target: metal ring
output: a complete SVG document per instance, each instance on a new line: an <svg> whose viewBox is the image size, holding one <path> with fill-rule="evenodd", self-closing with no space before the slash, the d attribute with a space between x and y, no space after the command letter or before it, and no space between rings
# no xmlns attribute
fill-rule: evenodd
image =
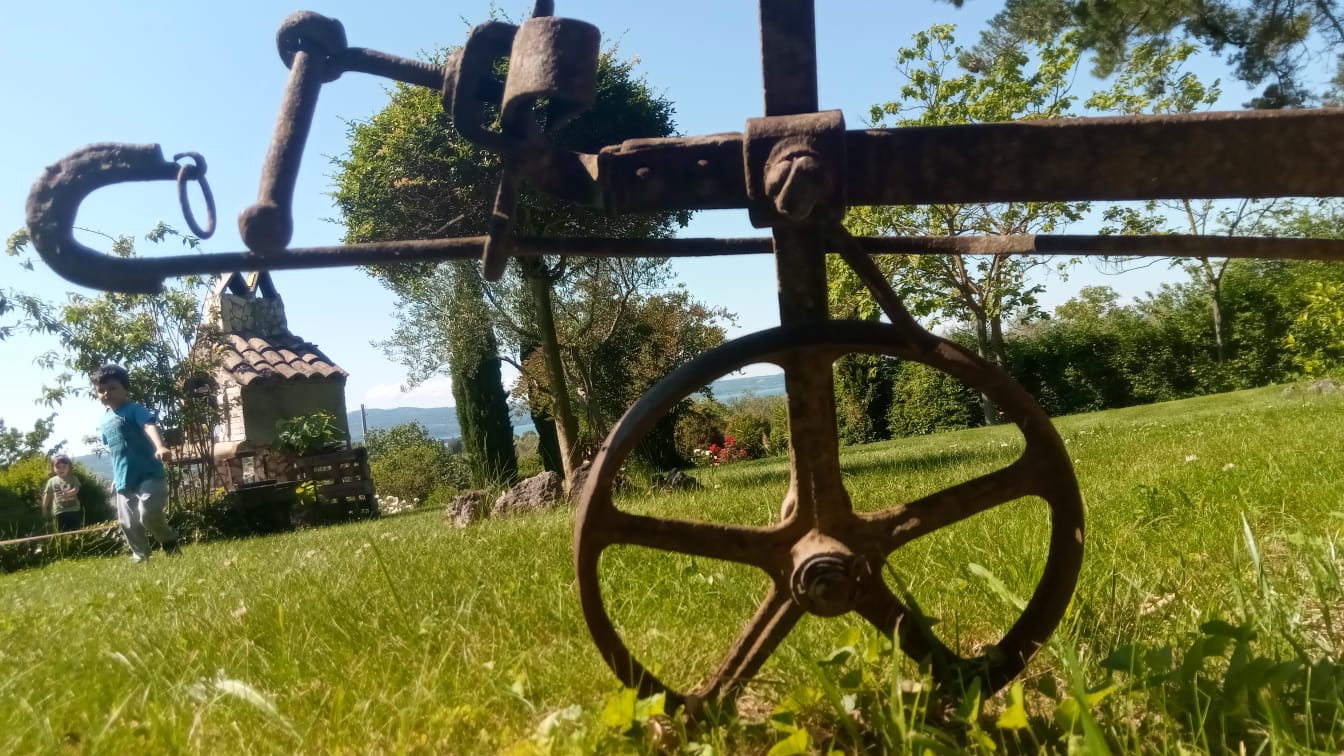
<svg viewBox="0 0 1344 756"><path fill-rule="evenodd" d="M205 177L206 165L204 158L197 152L183 152L172 156L175 162L187 156L193 160L193 164L184 164L180 166L176 179L179 200L184 218L190 230L200 239L209 239L216 229L216 208L212 192ZM187 185L190 180L198 181L205 199L207 211L207 225L203 228L198 225L192 211L187 191Z"/></svg>

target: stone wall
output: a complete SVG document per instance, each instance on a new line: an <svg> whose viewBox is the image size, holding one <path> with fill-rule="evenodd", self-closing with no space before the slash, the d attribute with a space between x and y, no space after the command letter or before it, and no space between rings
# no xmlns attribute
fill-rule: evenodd
<svg viewBox="0 0 1344 756"><path fill-rule="evenodd" d="M279 333L287 330L287 324L283 302L277 297L246 297L235 295L226 291L221 293L209 303L211 314L210 320L224 333L237 333L250 332L264 336Z"/></svg>

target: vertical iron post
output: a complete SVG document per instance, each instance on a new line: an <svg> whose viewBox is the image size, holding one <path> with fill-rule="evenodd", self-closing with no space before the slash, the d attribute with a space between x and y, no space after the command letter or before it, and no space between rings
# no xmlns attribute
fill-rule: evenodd
<svg viewBox="0 0 1344 756"><path fill-rule="evenodd" d="M830 521L851 510L848 501L829 501L837 496L844 497L839 468L832 365L826 360L798 359L785 366L790 436L791 475L790 490L798 516L812 520L813 526L828 532ZM814 0L759 0L765 116L788 116L817 112L818 104ZM778 221L773 228L781 325L788 326L822 322L829 318L825 266L825 230L809 219Z"/></svg>

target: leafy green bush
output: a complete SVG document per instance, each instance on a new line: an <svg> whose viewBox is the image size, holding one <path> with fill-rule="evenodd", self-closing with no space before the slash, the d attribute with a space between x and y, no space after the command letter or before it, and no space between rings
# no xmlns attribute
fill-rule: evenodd
<svg viewBox="0 0 1344 756"><path fill-rule="evenodd" d="M779 413L778 408L785 405L785 396L764 397L746 396L731 404L726 423L725 436L730 435L734 436L738 447L744 449L748 457L752 459L780 453L784 450L776 446L771 427Z"/></svg>
<svg viewBox="0 0 1344 756"><path fill-rule="evenodd" d="M834 367L836 401L837 429L840 443L847 445L862 444L885 440L890 437L887 420L893 398L893 391L896 373L899 368L899 361L891 356L856 353L846 355L837 360Z"/></svg>
<svg viewBox="0 0 1344 756"><path fill-rule="evenodd" d="M914 436L981 425L983 420L979 394L950 376L919 363L903 362L897 372L894 397L888 417L889 429L894 437Z"/></svg>
<svg viewBox="0 0 1344 756"><path fill-rule="evenodd" d="M321 411L277 421L277 447L300 456L305 456L316 453L336 444L346 437L337 424L335 415Z"/></svg>
<svg viewBox="0 0 1344 756"><path fill-rule="evenodd" d="M530 431L515 439L515 454L518 465L518 475L521 480L538 474L543 471L544 467L540 452L540 436L534 431Z"/></svg>
<svg viewBox="0 0 1344 756"><path fill-rule="evenodd" d="M369 455L370 471L379 495L428 502L433 495L443 499L446 490L458 491L471 486L472 472L463 457L451 454L441 441L431 436L426 428L416 421L384 430L370 430L365 440Z"/></svg>
<svg viewBox="0 0 1344 756"><path fill-rule="evenodd" d="M0 471L0 539L19 537L50 531L50 522L42 517L40 502L42 489L51 475L49 458L43 456L29 456ZM72 470L80 482L79 500L84 513L85 524L89 525L114 519L115 513L104 484L83 466L76 464Z"/></svg>
<svg viewBox="0 0 1344 756"><path fill-rule="evenodd" d="M710 397L691 401L689 406L677 418L674 434L677 450L682 457L689 460L697 460L697 452L708 448L711 444L722 443L727 425L728 408L721 402Z"/></svg>
<svg viewBox="0 0 1344 756"><path fill-rule="evenodd" d="M782 455L787 454L790 445L789 434L788 407L786 398L782 397L780 401L772 406L771 413L770 439L772 453Z"/></svg>

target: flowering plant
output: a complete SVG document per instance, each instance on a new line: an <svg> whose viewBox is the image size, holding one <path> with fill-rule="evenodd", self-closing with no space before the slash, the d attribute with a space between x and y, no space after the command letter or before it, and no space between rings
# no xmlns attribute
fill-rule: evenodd
<svg viewBox="0 0 1344 756"><path fill-rule="evenodd" d="M737 445L735 435L725 435L723 444L711 443L706 449L696 449L696 457L699 462L715 466L748 459L750 455L748 450Z"/></svg>

